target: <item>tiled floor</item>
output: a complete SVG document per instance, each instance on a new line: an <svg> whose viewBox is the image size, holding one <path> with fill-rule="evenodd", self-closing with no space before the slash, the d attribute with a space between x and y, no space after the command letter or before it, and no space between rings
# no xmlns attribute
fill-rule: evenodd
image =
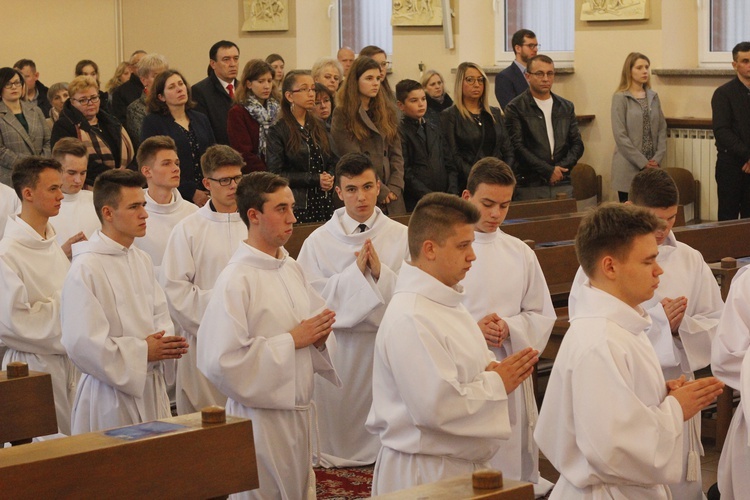
<svg viewBox="0 0 750 500"><path fill-rule="evenodd" d="M705 454L701 461L703 486L704 494L708 488L716 482L716 476L720 454L720 450L717 450L712 442L704 442L704 450ZM556 482L559 477L559 474L546 458L540 454L540 475L552 482Z"/></svg>

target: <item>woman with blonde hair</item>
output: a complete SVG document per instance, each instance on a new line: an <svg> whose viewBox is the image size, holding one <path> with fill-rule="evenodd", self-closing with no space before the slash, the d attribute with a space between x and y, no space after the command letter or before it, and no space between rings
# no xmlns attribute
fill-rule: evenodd
<svg viewBox="0 0 750 500"><path fill-rule="evenodd" d="M96 62L84 59L77 63L75 69L75 76L88 76L94 78L97 84L99 90L100 106L103 110L109 111L109 94L101 89L99 68Z"/></svg>
<svg viewBox="0 0 750 500"><path fill-rule="evenodd" d="M112 78L107 82L105 90L111 95L117 87L124 83L130 79L131 71L131 64L127 61L122 61L117 67L114 74Z"/></svg>
<svg viewBox="0 0 750 500"><path fill-rule="evenodd" d="M485 73L477 64L470 62L463 62L457 68L454 93L456 97L453 105L441 113L441 130L453 155L459 178L458 183L459 192L465 188L469 173L472 167L479 159L492 156L502 160L512 168L514 163L514 154L501 110L489 105L488 81Z"/></svg>
<svg viewBox="0 0 750 500"><path fill-rule="evenodd" d="M615 150L612 162L612 187L617 191L620 202L627 201L631 182L637 173L645 168L660 168L666 152L666 121L662 111L658 95L650 87L650 60L644 54L633 52L627 56L623 66L619 87L612 98L611 113L612 128L615 141Z"/></svg>
<svg viewBox="0 0 750 500"><path fill-rule="evenodd" d="M243 168L243 173L267 170L265 159L266 153L268 131L275 121L280 109L279 103L273 95L273 88L274 69L265 61L258 59L254 59L247 62L244 68L235 93L235 105L228 111L227 130L230 145L241 154L246 164Z"/></svg>
<svg viewBox="0 0 750 500"><path fill-rule="evenodd" d="M420 82L426 93L428 112L439 113L453 105L453 100L446 91L443 77L437 70L429 69L424 72Z"/></svg>
<svg viewBox="0 0 750 500"><path fill-rule="evenodd" d="M312 77L315 83L320 83L326 86L334 95L338 90L343 78L343 69L340 63L335 58L321 58L316 61L313 66L311 72Z"/></svg>
<svg viewBox="0 0 750 500"><path fill-rule="evenodd" d="M371 57L361 56L354 61L347 78L337 95L337 105L333 114L331 132L334 143L334 151L339 157L351 152L364 153L370 157L381 184L378 201L382 208L391 216L405 213L405 206L403 198L404 178L404 166L395 107L393 101L386 93L381 83L381 65Z"/></svg>

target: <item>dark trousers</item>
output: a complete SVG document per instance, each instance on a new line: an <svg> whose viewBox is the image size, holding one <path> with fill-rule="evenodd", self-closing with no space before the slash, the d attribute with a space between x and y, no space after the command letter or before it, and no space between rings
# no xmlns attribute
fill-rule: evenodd
<svg viewBox="0 0 750 500"><path fill-rule="evenodd" d="M718 220L734 220L738 218L750 218L750 174L743 173L740 166L717 163L715 176L717 181L718 207Z"/></svg>

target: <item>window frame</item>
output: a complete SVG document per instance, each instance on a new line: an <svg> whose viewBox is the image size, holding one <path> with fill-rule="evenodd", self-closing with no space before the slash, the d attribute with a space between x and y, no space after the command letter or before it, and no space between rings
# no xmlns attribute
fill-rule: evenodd
<svg viewBox="0 0 750 500"><path fill-rule="evenodd" d="M698 44L699 48L698 55L699 60L698 63L699 68L716 69L733 69L731 64L732 58L731 51L724 52L714 51L710 51L711 23L711 0L698 0Z"/></svg>
<svg viewBox="0 0 750 500"><path fill-rule="evenodd" d="M331 57L336 58L342 42L341 37L341 17L340 0L331 0L331 1L328 7L328 16L330 20L330 35ZM388 60L392 60L393 54L386 53ZM393 36L393 26L389 24L391 31L391 36ZM355 51L355 55L359 57L359 53Z"/></svg>

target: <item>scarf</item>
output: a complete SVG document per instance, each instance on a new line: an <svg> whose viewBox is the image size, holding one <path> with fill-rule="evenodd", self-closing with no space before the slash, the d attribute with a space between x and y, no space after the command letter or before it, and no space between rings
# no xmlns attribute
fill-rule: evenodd
<svg viewBox="0 0 750 500"><path fill-rule="evenodd" d="M259 155L265 159L266 147L267 142L266 138L269 128L276 120L279 110L279 103L272 97L268 98L264 107L254 95L250 94L245 107L253 119L257 121L259 125Z"/></svg>
<svg viewBox="0 0 750 500"><path fill-rule="evenodd" d="M113 169L117 166L110 147L94 128L87 131L78 123L76 127L78 137L86 147L89 155L98 158L101 163L108 169ZM133 145L129 138L125 132L124 128L120 127L121 133L121 151L120 168L126 168L133 158Z"/></svg>

